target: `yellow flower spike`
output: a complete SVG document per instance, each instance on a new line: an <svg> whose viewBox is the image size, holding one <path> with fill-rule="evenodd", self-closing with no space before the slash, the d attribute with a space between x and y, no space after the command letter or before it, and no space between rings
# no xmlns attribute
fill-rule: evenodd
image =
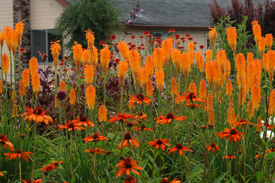
<svg viewBox="0 0 275 183"><path fill-rule="evenodd" d="M13 103L17 103L17 94L16 90L13 90L12 93L12 99Z"/></svg>
<svg viewBox="0 0 275 183"><path fill-rule="evenodd" d="M18 114L18 106L15 104L14 103L12 110L12 116L10 117L16 117Z"/></svg>

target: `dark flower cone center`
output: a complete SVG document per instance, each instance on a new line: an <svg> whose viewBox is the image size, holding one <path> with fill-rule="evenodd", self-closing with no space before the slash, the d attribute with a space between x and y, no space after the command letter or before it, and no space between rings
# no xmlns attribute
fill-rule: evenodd
<svg viewBox="0 0 275 183"><path fill-rule="evenodd" d="M194 97L195 99L195 93L191 92L190 94L189 92L188 98L192 100Z"/></svg>
<svg viewBox="0 0 275 183"><path fill-rule="evenodd" d="M230 134L232 135L236 135L237 134L237 130L236 129L232 129L231 131L230 129Z"/></svg>
<svg viewBox="0 0 275 183"><path fill-rule="evenodd" d="M15 153L21 154L22 151L20 150L16 150Z"/></svg>
<svg viewBox="0 0 275 183"><path fill-rule="evenodd" d="M170 183L170 181L165 179L162 179L160 183Z"/></svg>
<svg viewBox="0 0 275 183"><path fill-rule="evenodd" d="M5 139L6 136L4 135L0 135L0 139Z"/></svg>
<svg viewBox="0 0 275 183"><path fill-rule="evenodd" d="M130 162L126 162L125 164L124 162L125 167L131 169L132 168L132 164Z"/></svg>
<svg viewBox="0 0 275 183"><path fill-rule="evenodd" d="M141 129L143 130L147 127L145 125L141 125Z"/></svg>
<svg viewBox="0 0 275 183"><path fill-rule="evenodd" d="M243 119L240 119L240 122L247 122Z"/></svg>
<svg viewBox="0 0 275 183"><path fill-rule="evenodd" d="M84 116L81 116L80 119L81 122L86 122L87 120L88 119Z"/></svg>
<svg viewBox="0 0 275 183"><path fill-rule="evenodd" d="M74 128L76 126L72 123L71 122L68 126L68 128Z"/></svg>
<svg viewBox="0 0 275 183"><path fill-rule="evenodd" d="M127 125L127 127L132 127L134 124L132 122L128 122Z"/></svg>
<svg viewBox="0 0 275 183"><path fill-rule="evenodd" d="M163 142L162 140L157 140L156 144L160 145L164 143Z"/></svg>
<svg viewBox="0 0 275 183"><path fill-rule="evenodd" d="M130 182L134 180L135 179L131 176L130 176L126 178L125 181L126 183L127 181Z"/></svg>
<svg viewBox="0 0 275 183"><path fill-rule="evenodd" d="M138 100L143 100L144 99L144 95L142 94L138 94L137 96Z"/></svg>
<svg viewBox="0 0 275 183"><path fill-rule="evenodd" d="M176 148L179 150L182 149L183 145L182 147L182 144L176 144Z"/></svg>
<svg viewBox="0 0 275 183"><path fill-rule="evenodd" d="M174 114L172 113L168 113L166 117L168 118L166 119L173 119L174 118Z"/></svg>
<svg viewBox="0 0 275 183"><path fill-rule="evenodd" d="M127 132L124 136L125 141L126 140L130 140L131 138L131 136L129 132Z"/></svg>
<svg viewBox="0 0 275 183"><path fill-rule="evenodd" d="M91 137L94 139L98 139L99 138L98 134L95 134Z"/></svg>
<svg viewBox="0 0 275 183"><path fill-rule="evenodd" d="M213 142L210 146L213 148L217 147L216 146Z"/></svg>
<svg viewBox="0 0 275 183"><path fill-rule="evenodd" d="M35 111L35 114L40 115L43 111L44 110L40 107L37 107Z"/></svg>

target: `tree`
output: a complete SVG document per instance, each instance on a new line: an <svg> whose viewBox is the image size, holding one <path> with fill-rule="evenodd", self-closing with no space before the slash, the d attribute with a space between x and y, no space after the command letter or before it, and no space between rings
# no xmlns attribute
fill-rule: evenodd
<svg viewBox="0 0 275 183"><path fill-rule="evenodd" d="M56 30L63 35L63 39L66 47L70 49L74 43L76 41L81 44L85 47L87 47L87 43L85 37L85 30L90 29L95 33L95 46L99 46L100 41L108 39L113 32L119 30L121 27L121 23L118 18L121 12L116 8L113 5L109 0L78 0L75 4L71 4L68 6L57 20L56 25Z"/></svg>

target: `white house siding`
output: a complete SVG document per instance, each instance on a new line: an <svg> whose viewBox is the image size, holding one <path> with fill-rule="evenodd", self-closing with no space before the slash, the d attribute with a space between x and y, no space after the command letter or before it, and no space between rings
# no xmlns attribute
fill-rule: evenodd
<svg viewBox="0 0 275 183"><path fill-rule="evenodd" d="M56 0L30 0L30 22L31 28L32 30L43 29L53 29L55 25L55 22L56 20L63 11L64 9L64 7L59 4Z"/></svg>

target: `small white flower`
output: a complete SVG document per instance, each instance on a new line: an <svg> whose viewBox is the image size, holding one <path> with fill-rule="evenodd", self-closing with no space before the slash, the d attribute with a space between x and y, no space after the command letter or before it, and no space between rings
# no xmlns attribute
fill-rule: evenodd
<svg viewBox="0 0 275 183"><path fill-rule="evenodd" d="M267 130L266 136L269 140L270 139L274 138L274 132L270 131L272 130ZM260 138L263 138L264 137L264 133L266 132L261 132L260 134Z"/></svg>

